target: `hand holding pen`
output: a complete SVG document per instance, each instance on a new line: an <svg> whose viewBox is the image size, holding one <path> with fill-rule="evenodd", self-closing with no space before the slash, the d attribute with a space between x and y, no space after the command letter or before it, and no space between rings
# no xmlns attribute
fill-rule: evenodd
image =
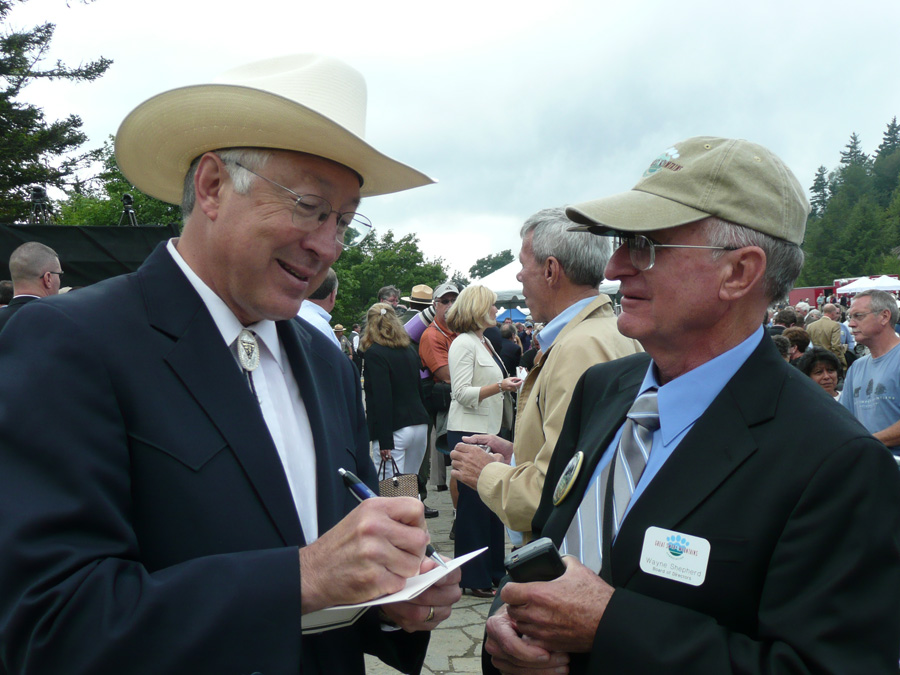
<svg viewBox="0 0 900 675"><path fill-rule="evenodd" d="M341 468L338 471L349 491L361 502L368 499L378 497L373 491L353 473ZM446 564L430 543L426 546L426 555L442 567L446 568Z"/></svg>

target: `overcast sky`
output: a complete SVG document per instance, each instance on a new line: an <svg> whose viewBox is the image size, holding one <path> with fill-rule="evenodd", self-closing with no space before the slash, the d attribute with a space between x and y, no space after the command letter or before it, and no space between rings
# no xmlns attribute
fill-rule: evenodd
<svg viewBox="0 0 900 675"><path fill-rule="evenodd" d="M900 113L900 88L898 84L900 1L844 3L759 0L753 4L712 1L457 0L453 2L327 0L323 2L160 0L145 3L99 0L85 7L74 0L33 0L12 11L11 24L24 27L46 20L58 24L51 56L72 65L104 55L115 63L101 80L90 84L39 83L27 89L22 99L42 106L51 120L73 113L81 116L92 147L99 146L136 104L166 89L208 81L228 68L271 56L310 51L341 57L366 75L369 88L368 140L380 150L437 178L440 184L364 201L361 209L381 231L416 232L426 258L442 257L449 268L466 272L477 258L509 248L518 253L518 229L525 218L541 208L579 202L630 189L653 159L674 142L695 135L739 137L761 143L780 155L808 188L819 165L834 168L851 132L860 134L865 152L875 151L887 122Z"/></svg>

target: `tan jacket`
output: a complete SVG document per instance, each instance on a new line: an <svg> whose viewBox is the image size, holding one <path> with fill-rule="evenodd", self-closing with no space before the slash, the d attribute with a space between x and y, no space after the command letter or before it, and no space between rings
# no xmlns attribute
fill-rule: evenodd
<svg viewBox="0 0 900 675"><path fill-rule="evenodd" d="M823 317L812 323L806 328L811 340L814 345L822 347L835 354L841 363L843 368L846 369L846 359L844 355L845 347L841 343L841 334L840 325L828 317Z"/></svg>
<svg viewBox="0 0 900 675"><path fill-rule="evenodd" d="M525 541L529 540L532 519L538 506L547 468L561 430L574 388L581 375L592 365L643 351L638 342L623 336L618 332L611 302L608 296L601 294L570 321L528 375L519 393L514 449L516 467L500 462L488 464L479 477L477 488L482 501L511 529L525 533Z"/></svg>

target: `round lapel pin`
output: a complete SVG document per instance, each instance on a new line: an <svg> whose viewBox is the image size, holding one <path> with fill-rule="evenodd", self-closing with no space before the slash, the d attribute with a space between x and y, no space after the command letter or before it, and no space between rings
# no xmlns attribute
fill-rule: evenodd
<svg viewBox="0 0 900 675"><path fill-rule="evenodd" d="M566 466L554 490L553 497L553 505L557 506L567 497L579 474L583 463L584 455L583 451L578 451L571 459Z"/></svg>

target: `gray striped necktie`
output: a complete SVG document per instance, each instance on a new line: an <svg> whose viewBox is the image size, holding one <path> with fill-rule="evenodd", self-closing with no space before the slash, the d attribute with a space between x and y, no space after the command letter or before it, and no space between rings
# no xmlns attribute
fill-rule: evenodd
<svg viewBox="0 0 900 675"><path fill-rule="evenodd" d="M564 542L564 552L577 556L583 564L599 573L601 568L603 553L603 539L602 535L605 509L610 507L615 518L610 524L613 538L615 536L650 454L653 432L660 427L656 389L651 389L637 398L629 410L615 455L603 470L599 478L590 485L568 530ZM606 495L609 485L609 473L614 464L613 495Z"/></svg>

